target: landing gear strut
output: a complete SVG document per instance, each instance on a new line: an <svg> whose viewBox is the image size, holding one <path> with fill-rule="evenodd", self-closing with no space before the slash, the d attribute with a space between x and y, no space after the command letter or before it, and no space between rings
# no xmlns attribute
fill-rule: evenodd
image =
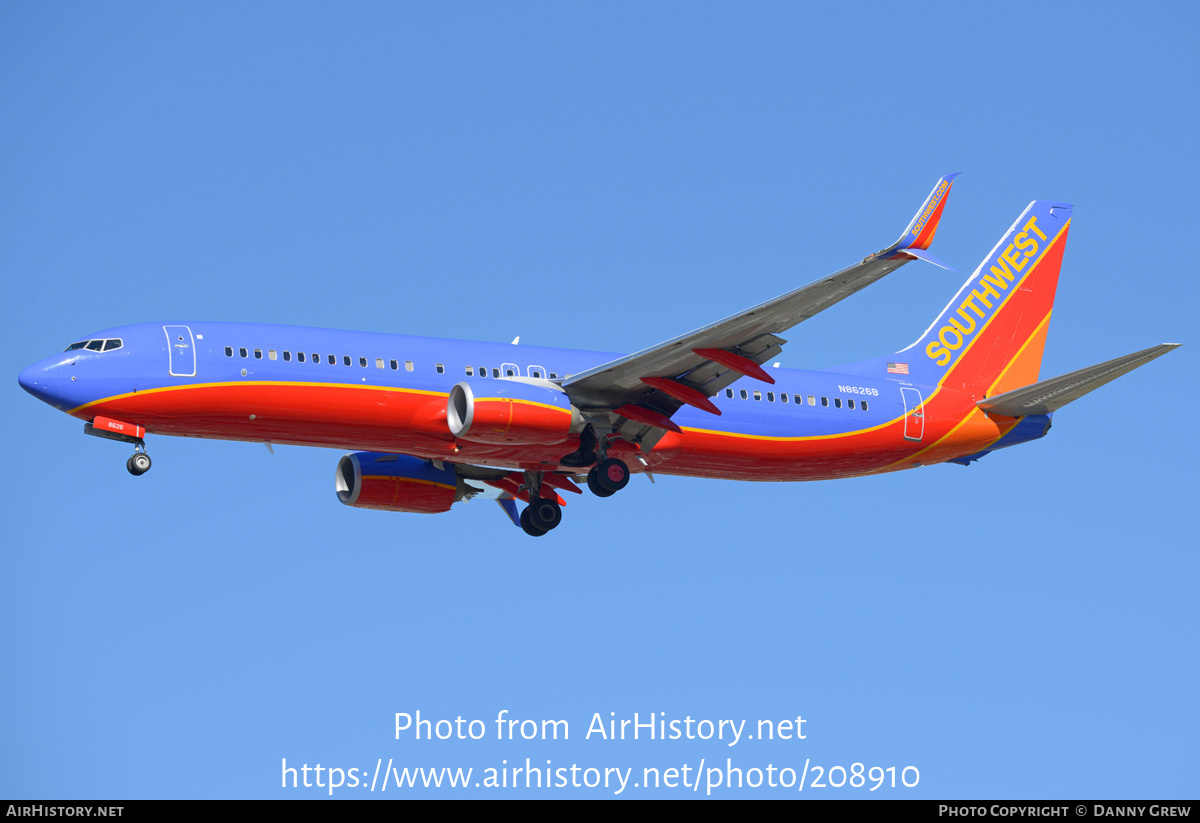
<svg viewBox="0 0 1200 823"><path fill-rule="evenodd" d="M627 465L618 458L605 458L588 473L587 482L590 490L599 497L608 497L625 487L629 481L630 473Z"/></svg>

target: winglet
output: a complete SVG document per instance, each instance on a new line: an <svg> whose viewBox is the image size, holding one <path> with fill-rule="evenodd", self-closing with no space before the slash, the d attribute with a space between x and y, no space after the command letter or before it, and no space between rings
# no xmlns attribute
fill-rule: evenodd
<svg viewBox="0 0 1200 823"><path fill-rule="evenodd" d="M948 194L953 184L953 179L960 173L954 173L941 177L900 238L887 251L891 252L902 251L910 249L923 251L929 248L937 229Z"/></svg>

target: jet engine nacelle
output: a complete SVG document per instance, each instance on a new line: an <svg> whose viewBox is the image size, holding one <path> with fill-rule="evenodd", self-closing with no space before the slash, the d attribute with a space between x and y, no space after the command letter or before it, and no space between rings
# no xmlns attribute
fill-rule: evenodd
<svg viewBox="0 0 1200 823"><path fill-rule="evenodd" d="M346 454L339 461L336 472L336 490L339 501L353 507L391 511L427 513L441 513L449 510L452 504L464 496L465 488L462 480L451 466L439 469L422 459L406 455L367 452Z"/></svg>
<svg viewBox="0 0 1200 823"><path fill-rule="evenodd" d="M453 386L448 398L447 421L451 433L457 438L487 444L554 445L565 442L569 436L582 428L582 417L559 388L544 381L530 382L514 380L496 379L479 381L463 381Z"/></svg>

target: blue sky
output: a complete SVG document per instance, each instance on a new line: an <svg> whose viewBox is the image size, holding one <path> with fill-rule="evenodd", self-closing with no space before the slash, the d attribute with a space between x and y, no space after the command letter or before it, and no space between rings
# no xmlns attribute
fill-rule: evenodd
<svg viewBox="0 0 1200 823"><path fill-rule="evenodd" d="M739 768L917 766L915 789L806 789L802 797L1194 797L1197 793L1195 450L1195 289L1197 18L1194 4L834 7L794 4L173 4L26 4L0 10L0 250L6 419L0 654L0 797L320 797L325 790L281 790L281 762L339 767L536 765L665 769L731 760ZM153 437L154 471L130 478L122 446L97 439L17 387L19 369L102 327L163 318L250 320L631 352L792 289L891 243L940 174L961 170L932 252L968 272L1032 198L1076 204L1042 372L1048 377L1165 341L1185 347L1061 411L1048 438L965 467L939 466L883 477L798 485L637 478L619 496L574 500L555 534L533 541L480 501L435 517L367 512L339 506L332 489L336 452ZM916 263L789 333L783 365L821 368L901 349L917 337L965 277ZM805 741L584 741L592 715L747 720L805 717ZM493 734L480 741L394 739L395 712L484 720ZM520 719L567 719L570 741L495 741L493 720L501 709ZM600 788L529 791L543 797L611 796ZM797 796L794 790L745 789L713 796ZM358 788L334 796L402 797Z"/></svg>

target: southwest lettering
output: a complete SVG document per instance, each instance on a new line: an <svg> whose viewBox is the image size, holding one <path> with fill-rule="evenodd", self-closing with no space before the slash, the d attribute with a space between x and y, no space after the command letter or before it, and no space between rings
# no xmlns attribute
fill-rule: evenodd
<svg viewBox="0 0 1200 823"><path fill-rule="evenodd" d="M974 302L975 297L983 298L978 293L973 291L972 296L965 298L961 307L970 307L980 319L985 318L985 312L978 307ZM984 301L989 309L992 305L986 301Z"/></svg>
<svg viewBox="0 0 1200 823"><path fill-rule="evenodd" d="M943 346L952 350L956 350L962 346L962 335L955 329L947 325L940 330L939 339ZM947 333L953 334L956 341L952 344L946 339Z"/></svg>
<svg viewBox="0 0 1200 823"><path fill-rule="evenodd" d="M938 344L937 340L928 344L926 348L927 356L935 360L938 365L946 365L953 356L951 352Z"/></svg>
<svg viewBox="0 0 1200 823"><path fill-rule="evenodd" d="M990 295L999 300L999 294L989 286L985 286L983 293L976 289L972 291L972 296L966 300L971 301L978 299L988 309L992 309L992 302L984 295ZM970 303L974 308L974 302Z"/></svg>
<svg viewBox="0 0 1200 823"><path fill-rule="evenodd" d="M1014 275L1012 274L1008 264L1002 255L996 259L1001 268L998 269L995 265L989 267L990 272L997 278L991 282L999 284L1003 289L1008 286L1001 281L1006 280L1010 282L1014 280Z"/></svg>
<svg viewBox="0 0 1200 823"><path fill-rule="evenodd" d="M1021 272L1027 261L1024 257L1018 257L1015 253L1015 244L1010 244L1001 254L1001 259L1007 261L1017 273Z"/></svg>
<svg viewBox="0 0 1200 823"><path fill-rule="evenodd" d="M1027 232L1020 232L1015 239L1015 245L1020 249L1024 250L1025 256L1030 257L1034 256L1037 252L1039 247L1037 241L1029 237Z"/></svg>
<svg viewBox="0 0 1200 823"><path fill-rule="evenodd" d="M945 319L946 324L939 329L937 339L927 344L924 352L940 366L945 366L953 359L954 355L982 325L975 320L986 321L990 312L1003 302L1009 284L1015 281L1016 275L1022 272L1043 246L1035 237L1043 241L1049 239L1036 224L1036 217L1030 217L1023 229L1015 234L1012 242L991 261L988 273L983 273L969 295L962 299L954 314Z"/></svg>
<svg viewBox="0 0 1200 823"><path fill-rule="evenodd" d="M976 327L975 321L965 311L961 306L958 311L958 315L962 317L969 324L969 328L965 328L954 318L949 318L949 323L957 329L964 338L974 332Z"/></svg>
<svg viewBox="0 0 1200 823"><path fill-rule="evenodd" d="M918 237L932 213L940 202L942 197L948 189L950 184L943 181L939 186L933 197L930 200L914 227L912 233L913 237Z"/></svg>

